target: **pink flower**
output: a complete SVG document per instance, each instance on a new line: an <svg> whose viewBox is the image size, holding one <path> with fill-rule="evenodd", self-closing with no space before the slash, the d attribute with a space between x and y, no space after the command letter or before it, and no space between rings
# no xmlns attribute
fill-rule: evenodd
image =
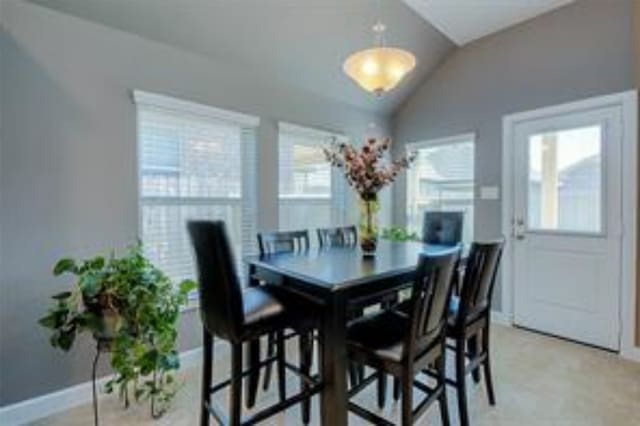
<svg viewBox="0 0 640 426"><path fill-rule="evenodd" d="M328 147L324 148L326 160L334 167L343 168L346 181L362 196L372 196L384 187L394 182L398 173L404 169L408 169L415 158L415 153L410 153L391 161L384 161L385 151L389 151L392 141L388 138L380 140L369 138L362 148L358 149L347 143L338 144L334 142Z"/></svg>

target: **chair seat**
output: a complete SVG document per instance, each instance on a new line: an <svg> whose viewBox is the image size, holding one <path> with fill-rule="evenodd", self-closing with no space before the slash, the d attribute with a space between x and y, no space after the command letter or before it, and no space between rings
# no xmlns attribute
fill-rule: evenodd
<svg viewBox="0 0 640 426"><path fill-rule="evenodd" d="M278 287L269 284L248 288L243 291L244 326L248 334L253 334L265 332L285 327L294 329L298 331L307 331L316 327L317 323L317 309L313 306L296 295L288 292Z"/></svg>
<svg viewBox="0 0 640 426"><path fill-rule="evenodd" d="M448 323L448 335L455 336L457 330L456 326L458 326L460 303L460 297L454 296L450 299ZM476 307L466 315L464 323L465 328L475 324L482 320L487 313L488 305L481 305Z"/></svg>
<svg viewBox="0 0 640 426"><path fill-rule="evenodd" d="M409 331L410 327L409 319L405 314L391 310L386 310L381 312L359 318L353 321L348 325L347 334L347 341L350 350L372 352L378 357L382 359L398 362L402 361L404 354L404 343L406 335Z"/></svg>
<svg viewBox="0 0 640 426"><path fill-rule="evenodd" d="M272 320L284 314L285 310L284 305L269 291L260 287L254 287L243 290L243 300L244 326L252 326L258 323Z"/></svg>

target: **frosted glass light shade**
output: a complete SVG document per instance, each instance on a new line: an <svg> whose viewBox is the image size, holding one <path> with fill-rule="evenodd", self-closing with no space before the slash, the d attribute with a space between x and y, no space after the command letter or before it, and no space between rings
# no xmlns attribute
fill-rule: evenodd
<svg viewBox="0 0 640 426"><path fill-rule="evenodd" d="M356 52L348 57L344 63L343 68L344 72L358 84L367 91L380 95L393 89L411 71L415 68L416 62L415 56L409 52L401 49L385 47L378 47Z"/></svg>

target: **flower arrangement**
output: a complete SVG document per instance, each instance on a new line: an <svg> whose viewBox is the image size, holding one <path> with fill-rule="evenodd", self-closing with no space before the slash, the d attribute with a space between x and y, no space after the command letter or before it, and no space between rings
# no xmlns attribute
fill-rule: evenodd
<svg viewBox="0 0 640 426"><path fill-rule="evenodd" d="M374 198L381 189L394 182L400 172L408 168L415 159L415 152L389 162L384 159L385 153L389 151L391 146L391 140L387 138L379 140L371 138L359 149L347 143L333 143L324 149L327 160L333 166L344 170L344 175L348 182L356 191L363 200Z"/></svg>
<svg viewBox="0 0 640 426"><path fill-rule="evenodd" d="M377 245L378 234L377 215L379 208L377 194L383 188L393 183L401 171L409 168L415 158L415 153L410 153L396 159L389 160L385 159L385 154L390 151L392 141L388 138L381 139L369 138L360 149L350 144L332 142L330 146L323 149L327 160L332 166L342 170L348 183L359 194L361 213L359 227L361 248L366 256L374 256Z"/></svg>

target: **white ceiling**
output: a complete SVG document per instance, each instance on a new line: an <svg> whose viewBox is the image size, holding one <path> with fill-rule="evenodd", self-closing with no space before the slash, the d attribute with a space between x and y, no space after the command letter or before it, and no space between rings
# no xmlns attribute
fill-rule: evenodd
<svg viewBox="0 0 640 426"><path fill-rule="evenodd" d="M575 0L403 0L426 20L437 28L458 45L463 45L472 41L525 21L539 15L568 4Z"/></svg>

